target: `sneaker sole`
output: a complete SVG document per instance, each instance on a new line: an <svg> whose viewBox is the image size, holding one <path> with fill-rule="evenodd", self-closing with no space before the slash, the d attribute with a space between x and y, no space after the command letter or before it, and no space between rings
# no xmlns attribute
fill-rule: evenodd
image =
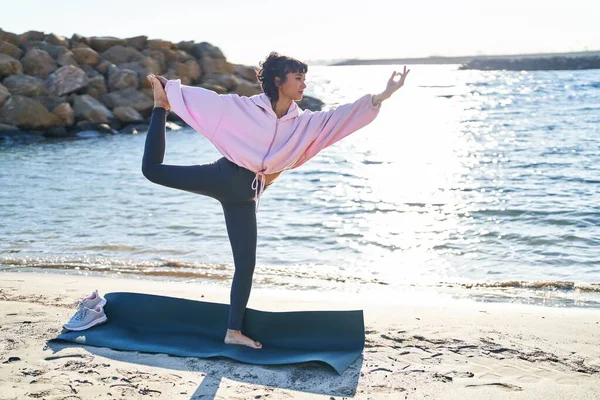
<svg viewBox="0 0 600 400"><path fill-rule="evenodd" d="M66 329L72 331L80 331L88 329L99 324L101 324L107 321L107 318L105 314L104 316L95 320L91 322L86 325L80 327L76 327L70 328L66 326L62 326Z"/></svg>

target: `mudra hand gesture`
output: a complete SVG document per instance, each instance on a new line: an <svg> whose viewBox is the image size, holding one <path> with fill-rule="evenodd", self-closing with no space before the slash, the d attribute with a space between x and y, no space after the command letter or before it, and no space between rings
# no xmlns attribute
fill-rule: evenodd
<svg viewBox="0 0 600 400"><path fill-rule="evenodd" d="M374 95L372 101L374 105L378 105L384 100L388 99L394 93L404 85L407 76L410 71L405 65L402 73L395 71L392 74L387 83L386 89L380 94ZM400 75L400 79L396 82L395 78Z"/></svg>

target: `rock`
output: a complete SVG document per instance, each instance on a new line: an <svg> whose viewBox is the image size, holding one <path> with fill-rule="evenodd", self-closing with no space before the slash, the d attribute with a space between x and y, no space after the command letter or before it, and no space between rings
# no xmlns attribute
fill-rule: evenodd
<svg viewBox="0 0 600 400"><path fill-rule="evenodd" d="M130 47L132 47L140 51L147 47L146 46L147 40L147 36L136 36L138 37L134 37L126 39L126 43L125 46Z"/></svg>
<svg viewBox="0 0 600 400"><path fill-rule="evenodd" d="M88 82L88 78L85 72L77 67L69 65L60 68L50 75L47 81L48 88L56 95L61 96L81 89L87 86Z"/></svg>
<svg viewBox="0 0 600 400"><path fill-rule="evenodd" d="M178 62L179 56L179 55L176 50L166 49L162 49L164 50L156 50L163 53L165 61L167 65L168 66L173 63ZM195 59L192 56L191 59Z"/></svg>
<svg viewBox="0 0 600 400"><path fill-rule="evenodd" d="M202 76L202 84L208 84L217 85L223 87L228 91L233 89L240 84L240 79L235 76L236 75L225 73L226 74L218 73L204 73Z"/></svg>
<svg viewBox="0 0 600 400"><path fill-rule="evenodd" d="M79 64L76 58L72 52L71 51L67 51L58 56L57 60L57 64L60 66L71 65L75 66L79 66Z"/></svg>
<svg viewBox="0 0 600 400"><path fill-rule="evenodd" d="M172 42L158 39L151 39L153 40L148 40L145 47L151 50L164 50L175 49L175 45Z"/></svg>
<svg viewBox="0 0 600 400"><path fill-rule="evenodd" d="M73 107L74 115L76 120L85 120L88 122L96 124L108 123L116 118L115 117L112 112L99 101L89 95L81 95L74 98Z"/></svg>
<svg viewBox="0 0 600 400"><path fill-rule="evenodd" d="M55 71L58 67L55 61L46 51L37 48L33 48L27 52L21 61L24 73L30 75L46 79L51 73Z"/></svg>
<svg viewBox="0 0 600 400"><path fill-rule="evenodd" d="M14 45L8 42L2 41L0 41L0 53L8 55L16 59L20 59L22 56L23 52L21 49Z"/></svg>
<svg viewBox="0 0 600 400"><path fill-rule="evenodd" d="M50 34L45 36L44 40L50 44L62 46L68 48L70 44L68 39L63 36L57 35L53 33Z"/></svg>
<svg viewBox="0 0 600 400"><path fill-rule="evenodd" d="M258 81L254 67L252 67L241 65L234 65L235 70L235 74L236 74L241 77L250 82L252 82L257 83Z"/></svg>
<svg viewBox="0 0 600 400"><path fill-rule="evenodd" d="M136 49L132 47L126 47L119 45L117 45L110 48L101 54L101 58L109 61L117 65L132 62L138 61L145 58L144 54Z"/></svg>
<svg viewBox="0 0 600 400"><path fill-rule="evenodd" d="M193 56L199 59L203 58L204 56L208 56L214 59L225 59L224 55L219 48L211 44L206 42L201 42L203 43L194 44L190 52Z"/></svg>
<svg viewBox="0 0 600 400"><path fill-rule="evenodd" d="M154 59L150 57L145 57L144 59L138 62L129 63L123 64L120 67L123 69L129 69L137 73L138 79L142 88L150 88L150 84L146 77L150 74L161 74L160 64Z"/></svg>
<svg viewBox="0 0 600 400"><path fill-rule="evenodd" d="M191 54L192 52L193 47L195 44L195 42L193 41L180 41L180 42L176 44L175 48L178 50L181 50L187 53Z"/></svg>
<svg viewBox="0 0 600 400"><path fill-rule="evenodd" d="M262 93L262 90L259 84L253 83L243 79L241 79L239 84L235 88L233 92L241 96L245 96L249 97L258 94Z"/></svg>
<svg viewBox="0 0 600 400"><path fill-rule="evenodd" d="M184 77L189 78L191 82L197 81L200 77L202 72L200 66L196 60L190 60L184 63L175 63L174 66L175 73L180 77Z"/></svg>
<svg viewBox="0 0 600 400"><path fill-rule="evenodd" d="M319 111L323 108L324 103L318 99L311 97L307 96L303 96L303 97L302 101L298 102L298 106L302 109L307 109L313 111Z"/></svg>
<svg viewBox="0 0 600 400"><path fill-rule="evenodd" d="M90 95L95 98L99 100L101 99L101 95L107 92L107 89L104 77L101 75L97 75L92 77L88 79L88 85L86 89L86 94Z"/></svg>
<svg viewBox="0 0 600 400"><path fill-rule="evenodd" d="M28 97L17 95L12 95L0 110L0 123L17 126L21 129L44 129L55 126L61 126L65 124L58 116L50 112L40 103Z"/></svg>
<svg viewBox="0 0 600 400"><path fill-rule="evenodd" d="M133 88L128 88L117 91L104 94L101 97L102 101L111 109L121 106L130 106L145 116L149 115L153 107L153 98Z"/></svg>
<svg viewBox="0 0 600 400"><path fill-rule="evenodd" d="M144 118L136 110L128 106L123 107L116 107L113 111L114 114L119 121L126 123L132 123L143 122Z"/></svg>
<svg viewBox="0 0 600 400"><path fill-rule="evenodd" d="M66 102L66 96L61 97L59 96L50 95L47 95L43 96L39 96L31 97L35 100L42 104L48 111L52 111L53 110L59 105Z"/></svg>
<svg viewBox="0 0 600 400"><path fill-rule="evenodd" d="M8 133L11 132L19 132L20 130L17 126L13 125L6 124L0 123L0 132Z"/></svg>
<svg viewBox="0 0 600 400"><path fill-rule="evenodd" d="M74 133L70 133L65 127L51 127L53 128L46 129L43 134L43 136L53 138L58 138L63 137L74 136Z"/></svg>
<svg viewBox="0 0 600 400"><path fill-rule="evenodd" d="M145 49L142 53L147 56L152 58L153 59L157 62L161 72L166 71L167 67L167 63L165 55L163 52L155 50L151 50Z"/></svg>
<svg viewBox="0 0 600 400"><path fill-rule="evenodd" d="M4 31L0 28L0 40L11 44L15 46L20 46L20 41L19 36L13 33Z"/></svg>
<svg viewBox="0 0 600 400"><path fill-rule="evenodd" d="M205 56L198 60L203 72L208 73L226 73L233 74L236 69L234 65L229 63L224 59L219 59L213 58L209 56Z"/></svg>
<svg viewBox="0 0 600 400"><path fill-rule="evenodd" d="M4 79L3 84L9 91L13 95L17 95L30 97L46 95L48 91L44 80L33 76L19 74L17 75L11 75Z"/></svg>
<svg viewBox="0 0 600 400"><path fill-rule="evenodd" d="M208 83L203 83L199 85L199 86L209 90L211 90L215 92L220 94L224 94L228 92L228 90L224 87L216 84Z"/></svg>
<svg viewBox="0 0 600 400"><path fill-rule="evenodd" d="M191 60L195 60L195 57L194 57L190 54L182 50L175 50L174 52L176 57L175 61L177 62L184 63Z"/></svg>
<svg viewBox="0 0 600 400"><path fill-rule="evenodd" d="M107 60L102 60L96 67L96 71L106 76L107 72L110 67L114 65L113 63Z"/></svg>
<svg viewBox="0 0 600 400"><path fill-rule="evenodd" d="M137 73L131 70L127 69L121 69L114 67L109 68L108 75L108 85L109 91L113 91L128 88L137 88L139 84Z"/></svg>
<svg viewBox="0 0 600 400"><path fill-rule="evenodd" d="M71 47L72 49L80 46L81 45L88 47L89 47L90 43L89 39L88 38L78 34L73 34L71 38Z"/></svg>
<svg viewBox="0 0 600 400"><path fill-rule="evenodd" d="M132 125L128 125L119 132L123 133L132 134L137 134L142 132L146 132L148 129L148 124L130 124Z"/></svg>
<svg viewBox="0 0 600 400"><path fill-rule="evenodd" d="M91 37L89 40L89 46L98 52L102 53L111 48L118 45L123 46L127 43L125 40L113 37Z"/></svg>
<svg viewBox="0 0 600 400"><path fill-rule="evenodd" d="M78 132L82 133L84 132L93 131L103 133L113 134L117 134L118 132L107 124L103 124L91 123L87 121L79 121L74 128L74 132ZM86 137L89 135L77 135Z"/></svg>
<svg viewBox="0 0 600 400"><path fill-rule="evenodd" d="M19 35L19 45L23 45L25 42L30 41L43 41L46 35L42 32L36 31L29 31Z"/></svg>
<svg viewBox="0 0 600 400"><path fill-rule="evenodd" d="M27 52L32 49L37 48L46 51L52 58L56 59L62 54L69 51L68 49L62 46L50 44L46 42L42 41L28 41L23 43L21 47Z"/></svg>
<svg viewBox="0 0 600 400"><path fill-rule="evenodd" d="M72 48L72 52L75 58L80 65L85 64L94 66L98 64L101 60L100 55L94 50L90 48L86 47L80 47L78 48Z"/></svg>
<svg viewBox="0 0 600 400"><path fill-rule="evenodd" d="M0 78L6 76L14 74L21 74L23 71L21 63L17 60L12 57L5 54L0 54Z"/></svg>
<svg viewBox="0 0 600 400"><path fill-rule="evenodd" d="M65 102L60 104L51 111L56 115L59 116L66 126L71 126L74 122L74 111L70 104Z"/></svg>
<svg viewBox="0 0 600 400"><path fill-rule="evenodd" d="M11 95L10 91L4 85L0 84L0 108L1 108Z"/></svg>

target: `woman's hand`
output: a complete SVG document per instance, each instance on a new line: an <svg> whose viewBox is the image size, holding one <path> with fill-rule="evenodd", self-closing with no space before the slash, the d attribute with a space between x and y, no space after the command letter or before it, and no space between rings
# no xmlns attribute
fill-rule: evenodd
<svg viewBox="0 0 600 400"><path fill-rule="evenodd" d="M402 73L394 71L391 76L387 83L386 89L380 94L374 95L372 101L374 106L378 106L382 101L388 98L399 89L404 85L407 76L410 71L405 66ZM396 82L395 78L400 75L400 79Z"/></svg>
<svg viewBox="0 0 600 400"><path fill-rule="evenodd" d="M403 86L406 78L410 70L407 69L405 65L402 73L394 71L387 84L387 86L383 94L388 94L388 98L395 92ZM394 81L396 76L400 76L400 79L398 81Z"/></svg>

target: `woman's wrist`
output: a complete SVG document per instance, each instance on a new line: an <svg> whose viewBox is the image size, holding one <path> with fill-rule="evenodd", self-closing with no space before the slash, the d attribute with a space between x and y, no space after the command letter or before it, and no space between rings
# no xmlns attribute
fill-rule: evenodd
<svg viewBox="0 0 600 400"><path fill-rule="evenodd" d="M388 95L384 92L381 93L376 95L373 95L372 98L372 102L373 106L378 106L385 100L391 96Z"/></svg>

